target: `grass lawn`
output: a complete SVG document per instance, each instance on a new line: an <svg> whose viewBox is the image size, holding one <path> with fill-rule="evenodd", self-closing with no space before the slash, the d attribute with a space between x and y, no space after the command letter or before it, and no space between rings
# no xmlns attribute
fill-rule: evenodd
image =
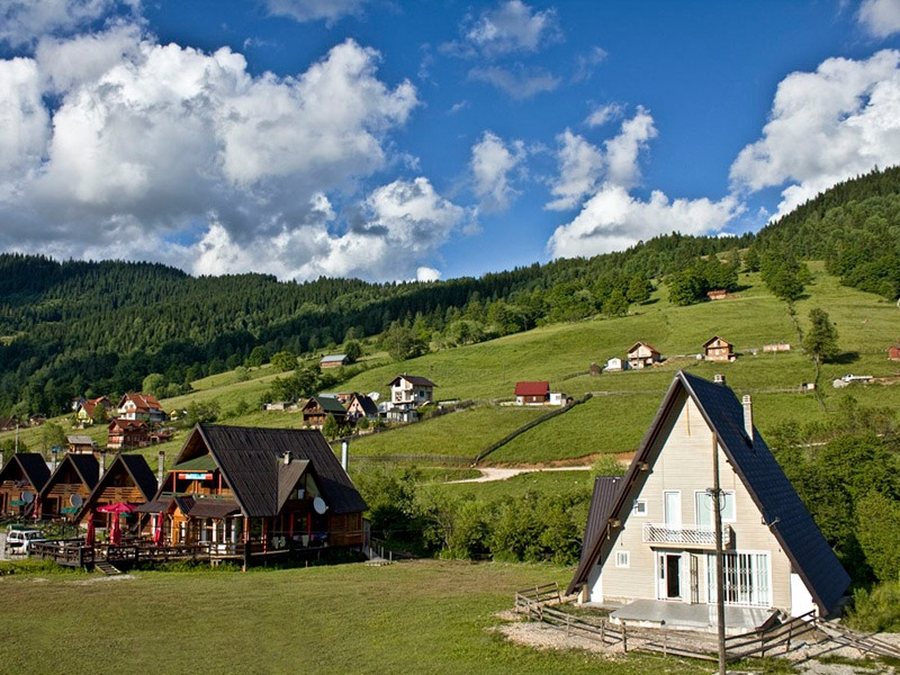
<svg viewBox="0 0 900 675"><path fill-rule="evenodd" d="M100 673L238 672L243 673L624 673L708 673L711 667L681 660L641 655L605 659L582 652L549 652L513 645L487 630L498 621L493 614L511 606L514 590L553 580L566 582L572 570L544 566L422 561L377 568L357 564L278 571L230 572L138 573L136 579L99 580L92 574L0 577L5 606L19 609L6 615L0 647L0 670L13 673L81 672Z"/></svg>
<svg viewBox="0 0 900 675"><path fill-rule="evenodd" d="M481 449L500 439L524 424L546 412L546 409L511 406L484 406L451 413L387 432L360 437L352 441L352 451L354 455L442 455L458 457L472 461Z"/></svg>
<svg viewBox="0 0 900 675"><path fill-rule="evenodd" d="M529 491L533 491L546 494L565 492L583 491L589 494L593 491L594 475L591 471L544 471L521 474L505 480L475 483L446 484L438 486L430 486L430 489L438 489L458 495L472 495L480 499L492 500L508 496L520 496Z"/></svg>

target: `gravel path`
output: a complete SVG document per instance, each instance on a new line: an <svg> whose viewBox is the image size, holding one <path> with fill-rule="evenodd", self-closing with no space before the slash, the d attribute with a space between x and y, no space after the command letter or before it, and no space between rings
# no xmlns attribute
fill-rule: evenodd
<svg viewBox="0 0 900 675"><path fill-rule="evenodd" d="M506 480L510 478L521 474L530 473L552 471L587 471L591 470L591 466L573 466L569 467L531 468L480 468L481 476L477 478L466 479L450 481L446 484L473 483L480 483Z"/></svg>

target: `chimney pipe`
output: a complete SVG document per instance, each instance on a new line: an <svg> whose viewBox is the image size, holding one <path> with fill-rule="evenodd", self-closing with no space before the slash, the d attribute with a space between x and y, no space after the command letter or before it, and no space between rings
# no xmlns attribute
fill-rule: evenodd
<svg viewBox="0 0 900 675"><path fill-rule="evenodd" d="M744 395L742 398L744 425L745 431L752 445L754 437L753 430L752 404L750 395Z"/></svg>
<svg viewBox="0 0 900 675"><path fill-rule="evenodd" d="M159 451L158 456L158 469L157 474L158 484L161 486L164 480L164 473L165 455L165 451Z"/></svg>
<svg viewBox="0 0 900 675"><path fill-rule="evenodd" d="M348 472L349 454L349 439L343 438L341 444L341 464L345 472Z"/></svg>
<svg viewBox="0 0 900 675"><path fill-rule="evenodd" d="M284 465L289 465L291 461L291 451L285 451L283 455L283 461Z"/></svg>
<svg viewBox="0 0 900 675"><path fill-rule="evenodd" d="M725 383L725 375L723 374L718 373L714 374L714 383L722 385L726 384Z"/></svg>
<svg viewBox="0 0 900 675"><path fill-rule="evenodd" d="M106 470L106 451L101 449L99 460L99 477L101 477L105 474Z"/></svg>
<svg viewBox="0 0 900 675"><path fill-rule="evenodd" d="M58 465L58 456L59 450L56 446L51 449L51 473L55 471Z"/></svg>

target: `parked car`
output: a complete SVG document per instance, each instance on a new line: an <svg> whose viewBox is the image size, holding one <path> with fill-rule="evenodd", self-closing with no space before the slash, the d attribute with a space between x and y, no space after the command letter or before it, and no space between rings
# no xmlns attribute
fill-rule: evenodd
<svg viewBox="0 0 900 675"><path fill-rule="evenodd" d="M46 541L41 531L37 530L13 530L7 534L6 543L7 550L28 555L30 551L31 545L38 542Z"/></svg>

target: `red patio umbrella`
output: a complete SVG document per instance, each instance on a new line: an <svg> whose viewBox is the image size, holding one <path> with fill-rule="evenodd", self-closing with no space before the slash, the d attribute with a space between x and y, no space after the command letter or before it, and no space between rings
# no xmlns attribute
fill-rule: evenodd
<svg viewBox="0 0 900 675"><path fill-rule="evenodd" d="M112 519L111 530L109 538L110 544L117 545L121 543L121 533L119 521L119 514L115 513Z"/></svg>
<svg viewBox="0 0 900 675"><path fill-rule="evenodd" d="M161 542L162 538L163 520L163 516L162 512L157 514L156 530L155 530L153 540L155 545L159 546Z"/></svg>
<svg viewBox="0 0 900 675"><path fill-rule="evenodd" d="M114 503L97 507L96 512L118 514L125 513L130 513L136 510L136 506L126 503Z"/></svg>
<svg viewBox="0 0 900 675"><path fill-rule="evenodd" d="M95 531L94 518L92 513L88 519L87 526L87 530L85 538L85 546L93 546L95 538Z"/></svg>

